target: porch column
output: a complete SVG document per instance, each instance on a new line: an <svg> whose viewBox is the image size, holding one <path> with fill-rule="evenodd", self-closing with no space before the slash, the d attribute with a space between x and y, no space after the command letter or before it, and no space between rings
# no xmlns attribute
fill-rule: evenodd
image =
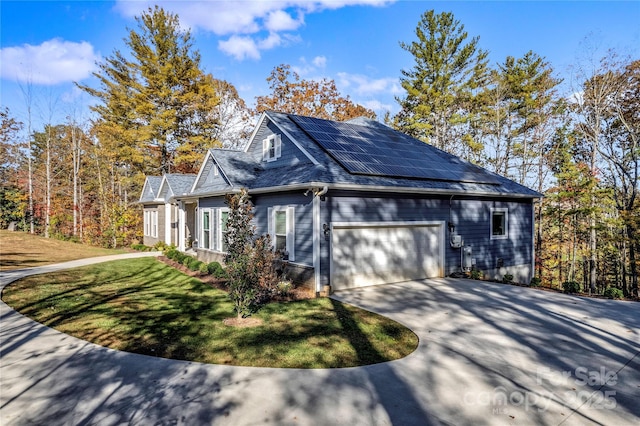
<svg viewBox="0 0 640 426"><path fill-rule="evenodd" d="M171 229L172 219L172 206L170 203L166 203L165 206L165 243L168 245L172 244L171 243L171 233L172 227Z"/></svg>
<svg viewBox="0 0 640 426"><path fill-rule="evenodd" d="M186 234L185 230L186 224L185 205L183 201L179 201L178 220L178 250L184 252L186 249L185 244Z"/></svg>

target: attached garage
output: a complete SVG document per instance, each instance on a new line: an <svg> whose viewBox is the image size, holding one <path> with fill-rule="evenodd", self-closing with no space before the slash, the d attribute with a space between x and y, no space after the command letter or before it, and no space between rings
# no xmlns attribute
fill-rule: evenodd
<svg viewBox="0 0 640 426"><path fill-rule="evenodd" d="M383 223L333 223L331 230L332 239L331 252L331 283L334 290L339 290L359 287L443 276L444 262L444 222L385 222Z"/></svg>

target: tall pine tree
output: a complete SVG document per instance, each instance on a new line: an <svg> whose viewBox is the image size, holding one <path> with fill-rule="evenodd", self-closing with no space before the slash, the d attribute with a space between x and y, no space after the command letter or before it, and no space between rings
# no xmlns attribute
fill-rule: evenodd
<svg viewBox="0 0 640 426"><path fill-rule="evenodd" d="M413 55L416 64L409 70L402 70L401 84L407 94L402 98L396 98L402 108L393 121L399 130L454 154L467 156L468 146L474 142L470 136L469 121L476 104L475 99L479 88L483 87L488 76L487 61L487 53L478 47L479 38L475 37L469 40L462 24L454 18L452 13L436 14L432 9L423 14L415 32L418 39L410 43L401 42L400 46ZM476 145L473 150L478 150L482 147Z"/></svg>
<svg viewBox="0 0 640 426"><path fill-rule="evenodd" d="M95 129L102 144L110 144L119 154L120 160L132 166L138 175L163 173L174 171L192 172L196 170L194 155L219 144L215 139L216 121L212 113L218 102L212 77L201 70L199 53L194 50L190 32L181 29L178 16L167 12L157 6L136 18L138 30L130 30L125 42L130 51L128 56L117 50L99 66L99 71L93 74L99 79L101 88L97 89L84 85L78 85L82 89L100 99L102 103L92 108L100 116Z"/></svg>

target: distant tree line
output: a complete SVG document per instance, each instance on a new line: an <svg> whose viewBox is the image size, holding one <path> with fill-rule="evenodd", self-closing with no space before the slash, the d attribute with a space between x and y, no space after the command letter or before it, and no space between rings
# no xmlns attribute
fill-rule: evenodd
<svg viewBox="0 0 640 426"><path fill-rule="evenodd" d="M576 281L586 292L601 293L609 286L637 296L640 242L640 209L637 202L640 122L640 59L618 56L614 50L594 62L596 66L577 63L574 72L576 83L561 93L562 82L548 61L531 51L519 58L509 56L492 67L478 37L470 37L453 14L427 11L420 18L412 42L400 42L400 48L413 55L413 67L399 71L404 95L398 97L399 113L379 118L387 124L410 135L539 191L545 196L536 204L536 275L544 285L560 289L564 282ZM73 239L94 245L123 246L140 239L142 214L137 201L145 176L171 172L196 173L204 152L211 147L240 147L246 142L259 111L274 110L343 121L360 116L376 118L375 113L339 93L333 80L304 80L286 64L277 65L267 78L271 93L257 98L255 109L249 109L231 84L203 71L190 32L180 28L178 16L155 6L137 18L137 28L127 32L126 52L115 51L98 66L98 87L77 86L97 99L91 119L82 119L71 113L62 124L49 121L40 129L32 129L33 87L23 87L28 115L21 123L5 108L0 111L2 130L0 137L0 226L15 222L22 229L52 237ZM56 105L48 104L50 118Z"/></svg>

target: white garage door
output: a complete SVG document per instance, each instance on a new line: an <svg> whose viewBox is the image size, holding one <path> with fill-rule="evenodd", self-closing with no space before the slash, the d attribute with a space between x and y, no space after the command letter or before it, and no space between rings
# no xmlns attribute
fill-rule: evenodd
<svg viewBox="0 0 640 426"><path fill-rule="evenodd" d="M336 290L373 285L442 276L443 264L442 223L419 224L411 223L402 225L394 224L363 225L334 224L332 232L332 266L331 270L332 286Z"/></svg>

